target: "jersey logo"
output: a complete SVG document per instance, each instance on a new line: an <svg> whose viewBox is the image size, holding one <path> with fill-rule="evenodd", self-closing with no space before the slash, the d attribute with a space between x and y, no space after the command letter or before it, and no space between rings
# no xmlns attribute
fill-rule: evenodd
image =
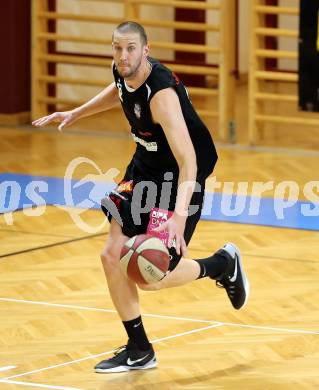
<svg viewBox="0 0 319 390"><path fill-rule="evenodd" d="M140 119L141 115L141 108L140 104L136 103L135 103L134 107L134 111L135 115L137 118L138 119Z"/></svg>
<svg viewBox="0 0 319 390"><path fill-rule="evenodd" d="M177 75L173 72L172 73L173 78L174 77L176 84L177 86L180 82L180 81Z"/></svg>
<svg viewBox="0 0 319 390"><path fill-rule="evenodd" d="M119 98L121 101L122 102L123 102L122 93L122 85L120 81L119 79L116 85L118 89L118 92Z"/></svg>
<svg viewBox="0 0 319 390"><path fill-rule="evenodd" d="M132 136L135 142L138 143L146 148L147 151L156 152L158 150L158 146L156 142L148 142L138 137L134 134L132 132Z"/></svg>
<svg viewBox="0 0 319 390"><path fill-rule="evenodd" d="M152 136L152 133L151 133L147 131L145 132L138 130L138 133L143 136L147 137Z"/></svg>
<svg viewBox="0 0 319 390"><path fill-rule="evenodd" d="M129 180L131 181L124 181L120 182L116 190L120 193L122 192L126 192L131 193L133 190L133 180Z"/></svg>

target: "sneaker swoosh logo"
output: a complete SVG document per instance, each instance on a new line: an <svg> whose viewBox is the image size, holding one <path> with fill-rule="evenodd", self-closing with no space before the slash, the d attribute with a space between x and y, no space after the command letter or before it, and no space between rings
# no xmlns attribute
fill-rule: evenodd
<svg viewBox="0 0 319 390"><path fill-rule="evenodd" d="M134 328L136 328L142 324L142 322L138 322L140 323L133 325Z"/></svg>
<svg viewBox="0 0 319 390"><path fill-rule="evenodd" d="M235 282L237 278L237 271L238 257L236 253L235 257L236 255L235 260L235 268L234 273L231 279L230 277L229 279L230 282Z"/></svg>
<svg viewBox="0 0 319 390"><path fill-rule="evenodd" d="M149 354L148 354L143 357L139 359L133 360L132 360L129 358L128 357L127 364L130 366L136 363L140 362L145 359L145 358L149 356Z"/></svg>

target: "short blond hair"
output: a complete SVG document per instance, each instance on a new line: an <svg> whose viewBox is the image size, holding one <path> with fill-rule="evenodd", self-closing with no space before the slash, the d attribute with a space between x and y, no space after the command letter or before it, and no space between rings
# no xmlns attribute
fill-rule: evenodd
<svg viewBox="0 0 319 390"><path fill-rule="evenodd" d="M112 37L112 41L114 38L114 32L118 31L119 32L121 33L132 32L138 33L140 37L142 45L147 45L148 41L147 35L143 26L138 23L131 21L127 21L118 25L114 31Z"/></svg>

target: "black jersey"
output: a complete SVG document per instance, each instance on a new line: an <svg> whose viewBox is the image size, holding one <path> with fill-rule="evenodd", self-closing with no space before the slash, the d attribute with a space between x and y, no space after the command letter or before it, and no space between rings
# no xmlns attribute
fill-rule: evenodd
<svg viewBox="0 0 319 390"><path fill-rule="evenodd" d="M178 96L185 121L196 153L198 173L196 178L204 179L212 172L217 160L217 154L210 133L195 111L190 101L185 87L175 74L158 61L152 58L148 58L152 68L148 77L140 87L134 90L128 86L118 72L115 65L113 65L113 73L116 85L124 112L131 126L131 131L133 138L137 144L136 151L133 157L133 162L145 175L151 179L163 181L164 172L173 172L174 177L174 181L177 180L179 169L175 158L171 150L161 125L153 122L150 107L151 98L159 91L168 88L173 88L176 92Z"/></svg>

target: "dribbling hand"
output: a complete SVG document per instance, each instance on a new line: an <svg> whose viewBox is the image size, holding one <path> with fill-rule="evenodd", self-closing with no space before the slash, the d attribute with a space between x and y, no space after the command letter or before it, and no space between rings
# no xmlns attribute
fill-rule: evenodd
<svg viewBox="0 0 319 390"><path fill-rule="evenodd" d="M175 246L177 254L185 256L187 255L187 248L186 243L184 237L185 221L183 218L182 220L173 213L172 217L155 229L153 230L157 232L168 230L168 247L172 247L175 240Z"/></svg>

